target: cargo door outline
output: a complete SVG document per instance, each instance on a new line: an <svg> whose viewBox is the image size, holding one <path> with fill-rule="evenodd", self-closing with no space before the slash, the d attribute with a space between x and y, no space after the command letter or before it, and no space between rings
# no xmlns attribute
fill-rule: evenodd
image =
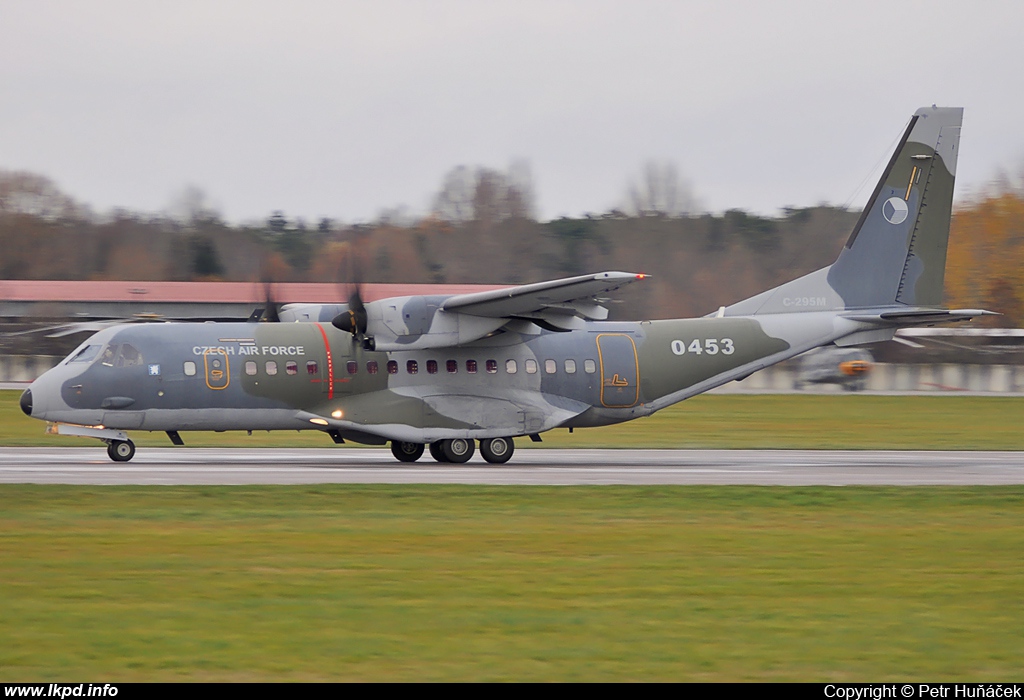
<svg viewBox="0 0 1024 700"><path fill-rule="evenodd" d="M206 384L211 390L222 390L227 388L230 382L229 361L227 353L223 348L208 348L203 352L204 366L204 373Z"/></svg>
<svg viewBox="0 0 1024 700"><path fill-rule="evenodd" d="M596 339L600 364L601 384L600 398L602 406L612 408L625 408L635 406L639 399L639 365L635 343L631 335L619 333L598 334Z"/></svg>

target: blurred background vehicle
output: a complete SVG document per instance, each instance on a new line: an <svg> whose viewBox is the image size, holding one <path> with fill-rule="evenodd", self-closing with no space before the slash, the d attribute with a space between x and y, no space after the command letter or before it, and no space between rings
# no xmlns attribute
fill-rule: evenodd
<svg viewBox="0 0 1024 700"><path fill-rule="evenodd" d="M866 387L868 375L874 363L874 358L868 350L861 348L824 347L810 351L800 356L793 384L794 390L801 390L812 384L834 384L848 391L861 391Z"/></svg>

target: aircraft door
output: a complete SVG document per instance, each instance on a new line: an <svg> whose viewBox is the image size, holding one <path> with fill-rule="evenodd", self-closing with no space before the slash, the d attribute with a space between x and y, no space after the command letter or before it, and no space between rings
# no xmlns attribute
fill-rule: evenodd
<svg viewBox="0 0 1024 700"><path fill-rule="evenodd" d="M601 334L597 336L597 342L602 382L600 396L602 405L606 407L621 408L635 406L639 398L639 369L635 343L631 335L617 334Z"/></svg>
<svg viewBox="0 0 1024 700"><path fill-rule="evenodd" d="M204 367L206 384L210 389L217 390L226 389L230 381L228 354L221 348L208 348L204 353Z"/></svg>

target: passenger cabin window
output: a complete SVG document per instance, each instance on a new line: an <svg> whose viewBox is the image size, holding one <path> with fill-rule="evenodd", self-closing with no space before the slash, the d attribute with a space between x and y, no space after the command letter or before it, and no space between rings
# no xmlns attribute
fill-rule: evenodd
<svg viewBox="0 0 1024 700"><path fill-rule="evenodd" d="M449 359L446 363L446 368L447 372L453 374L457 373L458 369L458 362L453 359Z"/></svg>
<svg viewBox="0 0 1024 700"><path fill-rule="evenodd" d="M418 374L418 364L416 360L407 360L407 374Z"/></svg>
<svg viewBox="0 0 1024 700"><path fill-rule="evenodd" d="M537 373L538 369L538 365L536 361L532 359L527 359L525 362L525 371L529 374L533 374Z"/></svg>
<svg viewBox="0 0 1024 700"><path fill-rule="evenodd" d="M588 359L584 361L584 371L589 374L592 374L596 372L596 363L593 359Z"/></svg>
<svg viewBox="0 0 1024 700"><path fill-rule="evenodd" d="M387 370L388 374L398 374L398 365L397 361L393 360L389 360L387 363Z"/></svg>
<svg viewBox="0 0 1024 700"><path fill-rule="evenodd" d="M184 374L187 376L195 376L197 369L196 363L192 361L185 361L183 366ZM252 364L253 368L252 374L256 373L255 372L255 363L247 363Z"/></svg>
<svg viewBox="0 0 1024 700"><path fill-rule="evenodd" d="M318 363L315 361L308 361L306 365L307 373L309 375L318 375Z"/></svg>
<svg viewBox="0 0 1024 700"><path fill-rule="evenodd" d="M101 347L100 345L87 345L79 350L69 358L68 362L73 363L88 362L93 360L99 354Z"/></svg>
<svg viewBox="0 0 1024 700"><path fill-rule="evenodd" d="M296 362L292 361L288 361L285 366L286 374L291 375L297 375L298 370L298 366Z"/></svg>
<svg viewBox="0 0 1024 700"><path fill-rule="evenodd" d="M367 372L372 375L378 374L379 368L378 362L374 360L367 361Z"/></svg>
<svg viewBox="0 0 1024 700"><path fill-rule="evenodd" d="M506 361L505 366L506 372L509 374L513 374L517 373L517 363L514 359L510 359Z"/></svg>
<svg viewBox="0 0 1024 700"><path fill-rule="evenodd" d="M436 360L428 360L426 363L426 369L429 374L436 374L438 371L438 364Z"/></svg>
<svg viewBox="0 0 1024 700"><path fill-rule="evenodd" d="M557 365L555 360L551 359L547 359L545 362L545 372L548 374L554 374L557 369Z"/></svg>
<svg viewBox="0 0 1024 700"><path fill-rule="evenodd" d="M466 361L466 371L469 373L477 373L478 369L477 361L472 359Z"/></svg>
<svg viewBox="0 0 1024 700"><path fill-rule="evenodd" d="M245 374L249 376L253 376L257 374L257 363L254 361L246 361L244 367ZM186 374L195 374L195 367L193 363L186 363ZM192 368L191 373L189 371L188 364L193 364Z"/></svg>
<svg viewBox="0 0 1024 700"><path fill-rule="evenodd" d="M267 375L272 376L278 374L278 367L276 361L267 361L265 367Z"/></svg>
<svg viewBox="0 0 1024 700"><path fill-rule="evenodd" d="M490 359L486 361L486 371L492 374L497 373L498 369L498 365L496 360Z"/></svg>
<svg viewBox="0 0 1024 700"><path fill-rule="evenodd" d="M572 374L576 373L576 364L575 360L571 359L566 359L564 365L564 369L567 374Z"/></svg>
<svg viewBox="0 0 1024 700"><path fill-rule="evenodd" d="M355 361L348 361L346 365L346 370L349 375L353 375L357 373L358 369L358 363Z"/></svg>

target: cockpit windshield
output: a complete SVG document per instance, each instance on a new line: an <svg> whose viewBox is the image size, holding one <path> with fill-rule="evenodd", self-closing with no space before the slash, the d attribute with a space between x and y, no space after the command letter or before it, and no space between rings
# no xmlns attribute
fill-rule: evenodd
<svg viewBox="0 0 1024 700"><path fill-rule="evenodd" d="M84 345L70 355L66 361L68 363L86 363L94 361L98 357L101 364L110 367L134 367L143 364L143 357L137 348L129 344L114 344L109 345L95 344Z"/></svg>
<svg viewBox="0 0 1024 700"><path fill-rule="evenodd" d="M70 356L67 361L69 363L81 363L93 361L98 354L102 346L97 344L87 345L82 347Z"/></svg>

